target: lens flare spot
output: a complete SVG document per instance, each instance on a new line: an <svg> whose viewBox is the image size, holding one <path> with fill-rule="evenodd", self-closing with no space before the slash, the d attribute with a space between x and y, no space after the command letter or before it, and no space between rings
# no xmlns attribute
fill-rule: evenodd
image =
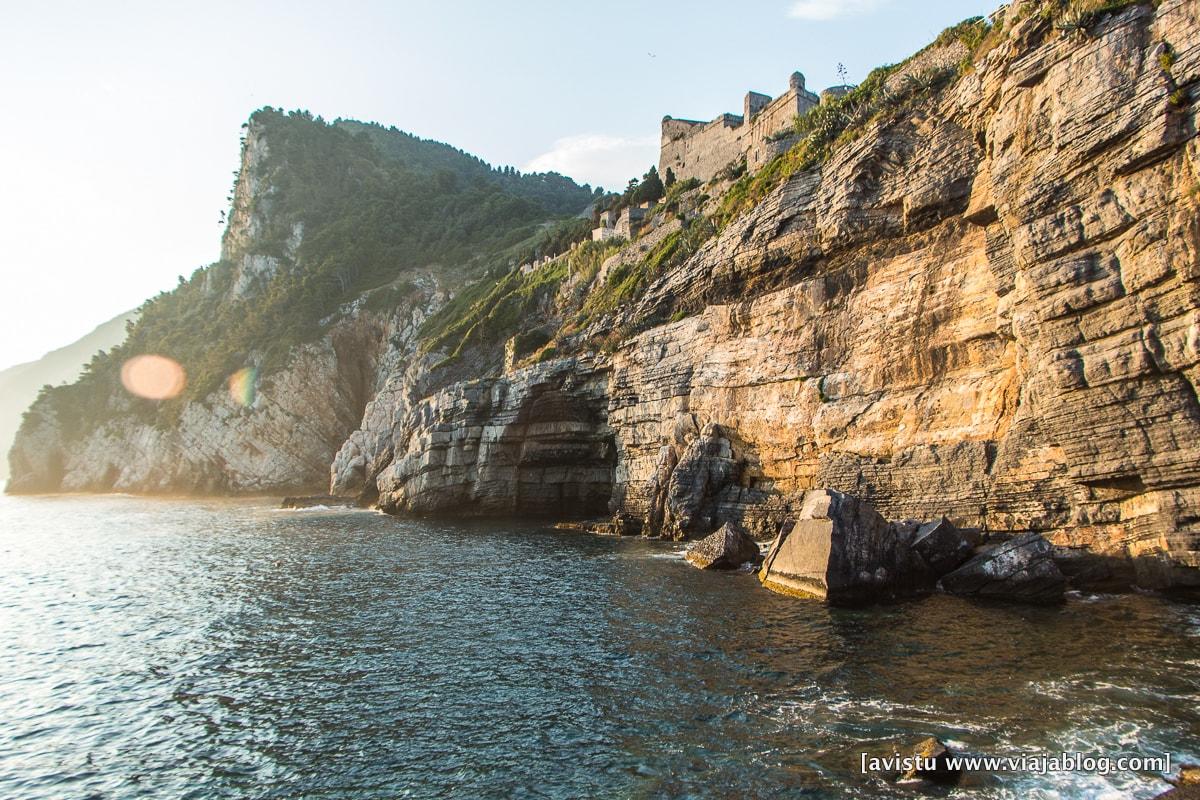
<svg viewBox="0 0 1200 800"><path fill-rule="evenodd" d="M251 407L256 399L257 369L253 367L248 367L237 371L229 379L229 392L233 401L247 407Z"/></svg>
<svg viewBox="0 0 1200 800"><path fill-rule="evenodd" d="M127 391L136 396L153 400L164 400L176 397L182 392L186 385L186 373L183 367L173 359L160 355L146 354L133 357L124 363L121 369L121 380Z"/></svg>

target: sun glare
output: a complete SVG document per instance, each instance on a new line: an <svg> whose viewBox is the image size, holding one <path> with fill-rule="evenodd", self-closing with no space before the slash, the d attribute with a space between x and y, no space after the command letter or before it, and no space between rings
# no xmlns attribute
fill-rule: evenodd
<svg viewBox="0 0 1200 800"><path fill-rule="evenodd" d="M147 354L133 357L124 363L121 370L121 380L127 391L136 396L153 400L164 400L176 397L181 393L186 385L186 373L182 366L174 360L161 355Z"/></svg>

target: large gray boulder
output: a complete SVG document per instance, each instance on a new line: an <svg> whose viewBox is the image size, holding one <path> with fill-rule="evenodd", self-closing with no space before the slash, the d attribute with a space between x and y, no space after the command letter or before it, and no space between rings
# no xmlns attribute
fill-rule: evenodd
<svg viewBox="0 0 1200 800"><path fill-rule="evenodd" d="M909 536L890 524L867 503L832 489L819 489L806 492L799 517L793 524L784 526L769 550L759 577L765 587L781 593L823 599L833 604L857 604L889 600L932 591L935 577L909 547Z"/></svg>
<svg viewBox="0 0 1200 800"><path fill-rule="evenodd" d="M944 517L921 525L915 533L911 546L935 574L941 576L954 569L970 558L974 548L978 543L978 538L958 529Z"/></svg>
<svg viewBox="0 0 1200 800"><path fill-rule="evenodd" d="M690 546L685 554L685 559L692 565L701 569L736 569L748 562L757 564L761 557L758 545L753 538L736 524L728 522L714 533Z"/></svg>
<svg viewBox="0 0 1200 800"><path fill-rule="evenodd" d="M1043 536L1031 532L1016 537L977 554L964 564L941 578L940 585L945 591L954 594L1037 603L1054 603L1062 600L1066 581L1053 559L1053 547Z"/></svg>
<svg viewBox="0 0 1200 800"><path fill-rule="evenodd" d="M677 539L712 529L715 523L716 501L722 489L737 481L742 467L734 451L732 443L720 426L709 423L682 453L667 482L665 502L670 524L664 533Z"/></svg>

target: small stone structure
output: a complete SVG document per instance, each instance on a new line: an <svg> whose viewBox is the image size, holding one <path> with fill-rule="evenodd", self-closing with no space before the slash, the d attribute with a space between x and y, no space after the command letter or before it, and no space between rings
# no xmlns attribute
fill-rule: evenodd
<svg viewBox="0 0 1200 800"><path fill-rule="evenodd" d="M791 126L796 118L819 104L821 98L805 89L805 78L799 71L790 77L788 90L777 98L751 91L745 95L742 116L726 113L709 122L705 122L664 117L658 171L665 177L670 169L677 181L695 178L708 182L726 166L744 157L751 172L765 164L789 146L788 137L776 138Z"/></svg>
<svg viewBox="0 0 1200 800"><path fill-rule="evenodd" d="M593 241L604 241L612 239L624 239L631 242L644 225L651 212L657 206L657 201L648 201L636 206L631 206L621 209L619 213L611 209L600 213L598 227L593 230L592 235Z"/></svg>

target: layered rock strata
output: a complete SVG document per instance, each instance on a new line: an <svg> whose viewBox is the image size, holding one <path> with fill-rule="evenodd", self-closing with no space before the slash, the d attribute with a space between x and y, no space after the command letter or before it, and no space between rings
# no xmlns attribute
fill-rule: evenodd
<svg viewBox="0 0 1200 800"><path fill-rule="evenodd" d="M541 364L506 371L499 357L463 361L477 371L446 378L410 347L387 344L368 360L373 396L290 407L214 447L177 432L174 454L211 464L211 476L241 472L239 448L292 447L297 427L320 427L312 453L249 464L235 481L181 479L184 488L250 485L250 472L281 482L275 467L306 480L332 454L333 492L374 498L388 511L457 514L620 515L615 529L697 538L732 520L763 540L799 514L805 492L823 486L861 498L887 519L934 519L1003 537L1042 533L1061 556L1090 555L1072 574L1121 576L1151 587L1200 588L1200 144L1196 139L1200 75L1200 7L1191 0L1164 0L1097 15L1082 29L1056 25L1027 2L1015 2L974 62L928 101L879 116L836 146L828 160L790 176L678 264L659 270L593 328L616 345L600 353L588 329L564 328ZM67 446L50 423L27 430L17 465L26 487L151 489L161 463L136 435L124 434L115 460L100 443ZM589 284L572 282L572 296L582 303L628 265L617 258ZM358 431L336 443L322 419L364 409ZM538 319L575 319L577 303Z"/></svg>
<svg viewBox="0 0 1200 800"><path fill-rule="evenodd" d="M460 383L421 401L408 415L396 440L396 458L378 478L379 505L388 510L422 514L439 513L473 516L504 515L583 516L606 512L611 495L616 452L613 434L607 423L606 374L586 359L556 361L500 378Z"/></svg>
<svg viewBox="0 0 1200 800"><path fill-rule="evenodd" d="M698 309L692 317L651 327L591 366L615 446L610 509L643 520L650 534L697 537L732 519L764 539L796 513L804 490L824 485L861 497L892 520L945 515L958 526L1002 533L1043 532L1062 552L1081 551L1131 562L1143 586L1180 586L1200 583L1200 409L1195 388L1200 369L1200 152L1191 97L1200 82L1200 12L1193 3L1166 1L1104 16L1085 34L1064 34L1040 15L1012 13L1002 41L930 106L870 127L820 167L794 175L680 266L658 276L618 320L632 327L681 307ZM386 477L391 496L406 497L405 483L421 473L405 466ZM1166 46L1173 55L1169 75L1158 57ZM402 458L421 459L420 440ZM503 380L522 382L519 370Z"/></svg>

